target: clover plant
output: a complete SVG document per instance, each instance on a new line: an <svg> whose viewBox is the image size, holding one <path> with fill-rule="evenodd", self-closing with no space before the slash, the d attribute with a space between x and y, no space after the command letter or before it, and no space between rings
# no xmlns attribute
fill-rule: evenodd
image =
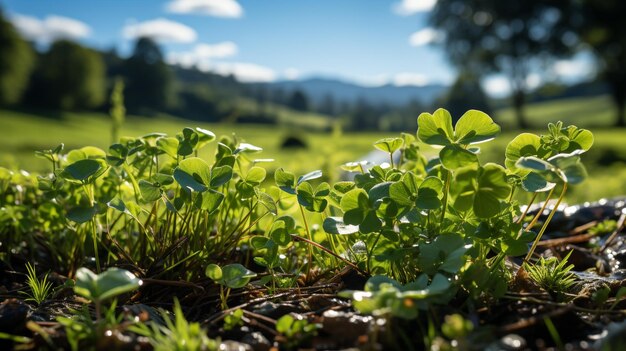
<svg viewBox="0 0 626 351"><path fill-rule="evenodd" d="M227 309L227 301L231 289L236 289L245 287L249 282L251 278L256 277L256 273L249 270L240 264L229 264L221 267L216 264L209 264L206 269L206 276L208 277L216 283L220 285L220 297L223 309ZM223 290L225 286L227 290Z"/></svg>
<svg viewBox="0 0 626 351"><path fill-rule="evenodd" d="M94 302L96 311L97 318L100 318L101 305L105 301L113 298L117 296L137 289L142 285L142 281L129 271L113 267L99 274L97 274L86 268L79 268L76 274L76 283L74 287L75 293L84 297Z"/></svg>

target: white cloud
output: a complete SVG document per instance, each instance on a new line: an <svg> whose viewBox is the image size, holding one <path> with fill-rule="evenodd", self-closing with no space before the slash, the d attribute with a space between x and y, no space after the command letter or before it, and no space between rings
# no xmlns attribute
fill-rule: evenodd
<svg viewBox="0 0 626 351"><path fill-rule="evenodd" d="M422 74L406 72L396 74L393 78L393 84L397 86L422 86L427 85L430 81L426 76Z"/></svg>
<svg viewBox="0 0 626 351"><path fill-rule="evenodd" d="M229 41L213 44L209 44L201 43L196 45L191 51L181 52L171 52L167 54L166 61L170 64L180 65L184 67L191 67L215 58L225 58L235 56L238 52L238 48L236 44Z"/></svg>
<svg viewBox="0 0 626 351"><path fill-rule="evenodd" d="M421 12L427 12L431 10L436 4L437 0L402 0L402 1L393 5L393 9L396 14L403 16L407 16L415 14Z"/></svg>
<svg viewBox="0 0 626 351"><path fill-rule="evenodd" d="M294 68L288 68L284 70L283 76L288 80L297 80L300 76L300 71Z"/></svg>
<svg viewBox="0 0 626 351"><path fill-rule="evenodd" d="M234 75L239 82L268 82L275 81L277 76L275 71L267 67L251 63L233 62L221 62L213 64L211 63L205 62L198 65L198 69L205 71L211 71L221 75Z"/></svg>
<svg viewBox="0 0 626 351"><path fill-rule="evenodd" d="M156 19L138 23L128 24L123 28L123 36L127 39L135 39L143 37L148 37L158 42L163 43L169 42L178 43L190 43L195 41L197 37L196 31L190 27L180 23L168 20L164 18L158 18Z"/></svg>
<svg viewBox="0 0 626 351"><path fill-rule="evenodd" d="M75 40L87 37L91 34L91 28L85 23L75 19L54 15L50 15L41 21L35 17L17 14L9 18L16 28L25 38L41 43L49 43L55 40L62 39L68 39Z"/></svg>
<svg viewBox="0 0 626 351"><path fill-rule="evenodd" d="M443 34L440 32L432 28L425 28L414 33L410 36L409 41L410 45L415 46L421 46L425 45L439 41L443 39Z"/></svg>
<svg viewBox="0 0 626 351"><path fill-rule="evenodd" d="M242 17L243 13L243 9L239 3L235 0L174 0L167 4L166 9L168 12L182 14L193 14L213 16L217 17L236 18Z"/></svg>

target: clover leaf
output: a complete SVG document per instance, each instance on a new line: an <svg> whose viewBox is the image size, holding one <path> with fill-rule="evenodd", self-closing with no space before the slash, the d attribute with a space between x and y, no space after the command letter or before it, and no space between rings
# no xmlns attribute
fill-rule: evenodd
<svg viewBox="0 0 626 351"><path fill-rule="evenodd" d="M458 120L454 128L452 126L452 119L450 113L444 109L438 109L432 115L428 113L422 113L418 118L418 138L427 144L445 146L453 144L468 145L485 142L493 139L500 132L500 128L488 115L483 112L475 110L469 110Z"/></svg>
<svg viewBox="0 0 626 351"><path fill-rule="evenodd" d="M501 209L500 201L506 199L509 195L511 191L511 185L507 183L505 169L497 164L489 163L482 167L468 167L460 169L456 176L453 186L453 191L456 196L454 203L454 207L458 210L465 211L472 209L475 215L481 218L488 218L497 214Z"/></svg>

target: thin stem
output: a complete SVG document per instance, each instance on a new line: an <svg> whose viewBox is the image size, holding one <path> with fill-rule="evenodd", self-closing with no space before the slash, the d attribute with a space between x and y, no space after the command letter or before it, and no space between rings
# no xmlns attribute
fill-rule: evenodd
<svg viewBox="0 0 626 351"><path fill-rule="evenodd" d="M544 223L540 231L534 241L532 246L524 260L523 264L524 263L528 262L537 246L537 245L551 220L557 211L560 204L567 190L567 183L563 183L563 188L559 197L554 207L550 213L547 219Z"/></svg>
<svg viewBox="0 0 626 351"><path fill-rule="evenodd" d="M301 213L303 221L307 235L308 240L312 242L314 242L313 241L309 228L306 218L303 206L300 203L299 206ZM308 254L307 271L306 276L308 282L309 275L311 270L312 263L313 249L309 244L308 249Z"/></svg>
<svg viewBox="0 0 626 351"><path fill-rule="evenodd" d="M381 235L382 235L382 231L380 232L379 232L371 248L371 250L368 250L367 255L367 270L368 274L371 274L371 257L377 244L379 240Z"/></svg>
<svg viewBox="0 0 626 351"><path fill-rule="evenodd" d="M535 200L538 194L539 193L535 192L532 197L525 209L521 216L518 219L516 223L521 223L526 216L531 207Z"/></svg>
<svg viewBox="0 0 626 351"><path fill-rule="evenodd" d="M393 153L389 153L390 162L391 168L395 168L394 165L393 157Z"/></svg>
<svg viewBox="0 0 626 351"><path fill-rule="evenodd" d="M441 218L440 225L442 225L445 218L445 216L447 205L448 195L450 184L450 180L451 172L447 170L444 186L444 191L443 204Z"/></svg>
<svg viewBox="0 0 626 351"><path fill-rule="evenodd" d="M540 210L530 223L526 228L528 231L535 225L541 215L544 211L553 193L555 188L552 188L548 194L545 201Z"/></svg>

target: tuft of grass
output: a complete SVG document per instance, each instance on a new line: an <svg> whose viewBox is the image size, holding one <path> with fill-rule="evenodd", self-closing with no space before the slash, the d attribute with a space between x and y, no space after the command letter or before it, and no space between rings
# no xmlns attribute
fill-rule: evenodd
<svg viewBox="0 0 626 351"><path fill-rule="evenodd" d="M46 273L41 280L37 277L36 273L35 268L32 264L28 263L26 264L27 274L27 283L31 293L25 292L21 292L28 297L24 300L33 302L37 305L39 305L46 300L52 291L52 283L48 281L48 274Z"/></svg>
<svg viewBox="0 0 626 351"><path fill-rule="evenodd" d="M533 265L527 264L525 267L530 277L535 283L548 292L557 296L569 290L570 287L575 283L575 275L569 271L574 268L573 264L567 265L567 261L571 254L571 250L560 262L555 256L548 259L542 257Z"/></svg>

